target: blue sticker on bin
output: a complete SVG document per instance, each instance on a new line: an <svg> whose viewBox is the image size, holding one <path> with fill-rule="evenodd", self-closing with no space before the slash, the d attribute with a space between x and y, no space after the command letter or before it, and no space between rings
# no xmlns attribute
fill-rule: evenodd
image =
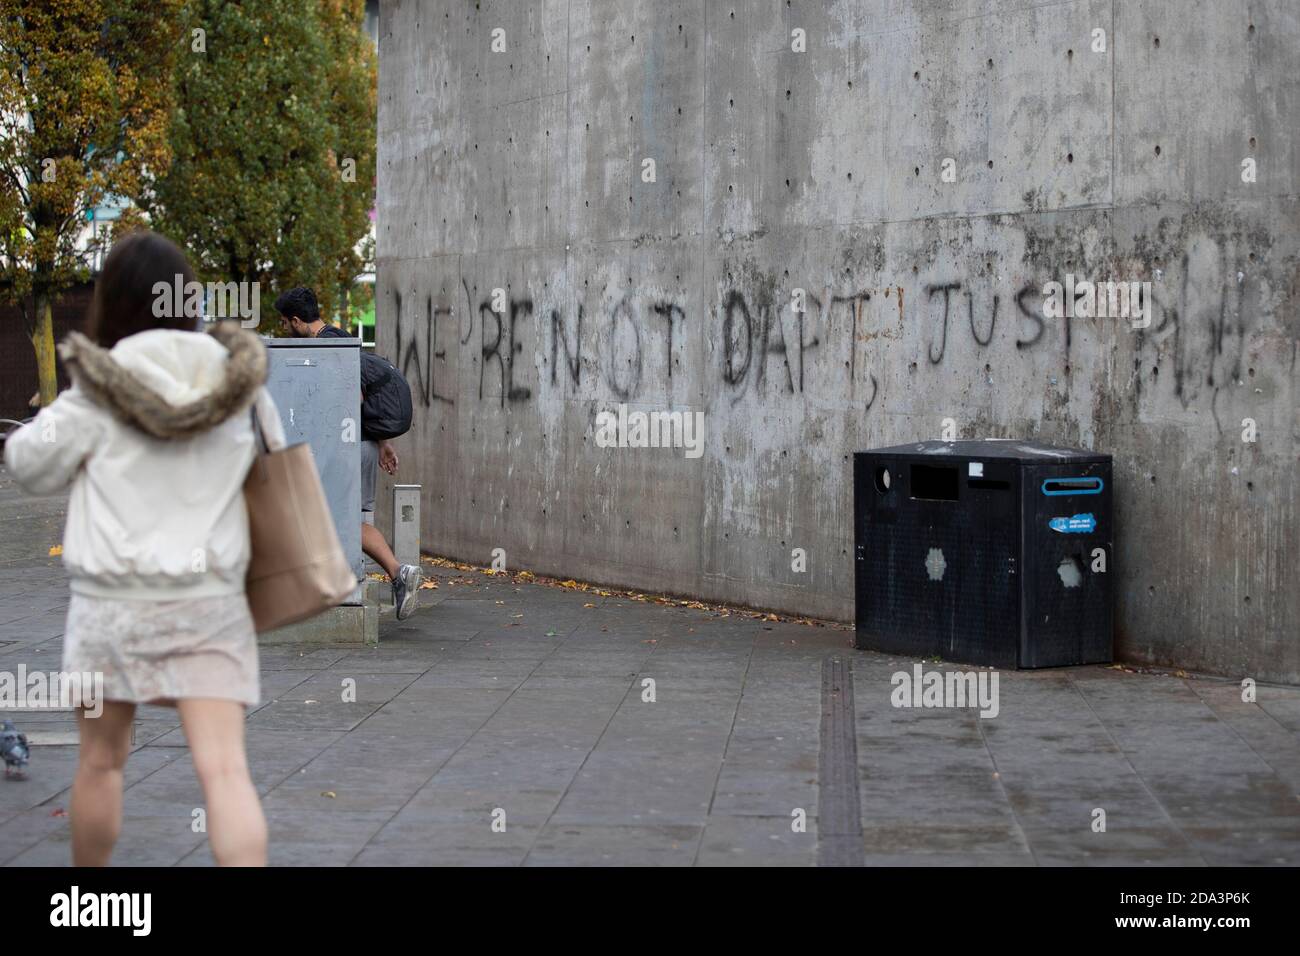
<svg viewBox="0 0 1300 956"><path fill-rule="evenodd" d="M1049 522L1049 527L1056 532L1065 533L1090 533L1095 530L1097 523L1092 513L1085 513L1067 517L1054 517Z"/></svg>

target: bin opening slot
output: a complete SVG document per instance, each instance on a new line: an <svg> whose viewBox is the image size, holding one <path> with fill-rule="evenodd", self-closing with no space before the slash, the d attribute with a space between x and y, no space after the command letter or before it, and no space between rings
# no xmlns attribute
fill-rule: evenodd
<svg viewBox="0 0 1300 956"><path fill-rule="evenodd" d="M959 499L959 488L958 469L954 467L943 467L913 464L910 473L910 481L911 497L916 499L945 500L955 501Z"/></svg>
<svg viewBox="0 0 1300 956"><path fill-rule="evenodd" d="M1099 477L1072 477L1068 478L1047 479L1042 484L1042 493L1049 496L1060 495L1099 494L1104 486L1103 480Z"/></svg>

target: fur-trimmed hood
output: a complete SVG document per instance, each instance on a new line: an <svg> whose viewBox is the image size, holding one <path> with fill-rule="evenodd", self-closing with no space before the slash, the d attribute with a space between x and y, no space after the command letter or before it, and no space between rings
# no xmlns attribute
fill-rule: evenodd
<svg viewBox="0 0 1300 956"><path fill-rule="evenodd" d="M121 339L110 351L100 348L79 332L71 332L59 349L72 380L93 400L120 420L158 439L185 439L206 431L247 408L266 379L267 366L266 349L256 334L231 322L218 322L208 334L161 329L149 330Z"/></svg>

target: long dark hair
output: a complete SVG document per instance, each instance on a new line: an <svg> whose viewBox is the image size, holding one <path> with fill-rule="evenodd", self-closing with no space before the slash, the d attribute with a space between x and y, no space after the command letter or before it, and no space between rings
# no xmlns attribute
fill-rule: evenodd
<svg viewBox="0 0 1300 956"><path fill-rule="evenodd" d="M113 244L97 280L85 327L86 334L101 347L110 348L120 340L141 331L160 328L192 331L198 329L200 318L183 308L176 310L172 290L178 280L182 289L195 278L184 253L168 239L151 231L141 230L129 233ZM163 302L156 288L161 282L168 288Z"/></svg>

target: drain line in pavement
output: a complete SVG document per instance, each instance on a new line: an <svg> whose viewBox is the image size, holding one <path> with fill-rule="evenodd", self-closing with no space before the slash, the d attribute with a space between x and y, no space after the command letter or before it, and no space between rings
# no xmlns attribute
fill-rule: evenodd
<svg viewBox="0 0 1300 956"><path fill-rule="evenodd" d="M818 848L817 861L819 866L863 866L863 854L855 718L851 662L838 656L823 659L821 689L821 715L818 784Z"/></svg>

